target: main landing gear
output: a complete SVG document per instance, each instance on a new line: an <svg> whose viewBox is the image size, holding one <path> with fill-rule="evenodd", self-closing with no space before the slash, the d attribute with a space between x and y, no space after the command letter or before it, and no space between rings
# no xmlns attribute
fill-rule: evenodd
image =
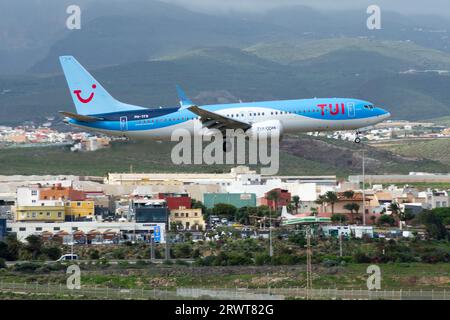
<svg viewBox="0 0 450 320"><path fill-rule="evenodd" d="M362 133L358 131L356 131L356 136L354 142L358 144L361 142L361 139L359 135Z"/></svg>

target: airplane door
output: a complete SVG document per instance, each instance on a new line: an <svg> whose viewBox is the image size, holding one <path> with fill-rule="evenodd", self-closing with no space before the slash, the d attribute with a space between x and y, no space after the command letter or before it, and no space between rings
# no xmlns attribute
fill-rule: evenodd
<svg viewBox="0 0 450 320"><path fill-rule="evenodd" d="M120 118L120 130L123 131L127 131L128 129L127 116L123 116L121 117Z"/></svg>
<svg viewBox="0 0 450 320"><path fill-rule="evenodd" d="M349 103L347 103L348 112L348 116L351 117L355 117L355 104L351 102Z"/></svg>

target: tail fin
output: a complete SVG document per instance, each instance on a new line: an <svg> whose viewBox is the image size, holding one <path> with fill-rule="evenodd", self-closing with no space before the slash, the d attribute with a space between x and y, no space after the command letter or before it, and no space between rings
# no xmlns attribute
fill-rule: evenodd
<svg viewBox="0 0 450 320"><path fill-rule="evenodd" d="M72 98L78 114L85 115L91 115L114 112L121 111L128 111L133 110L146 109L142 107L125 104L113 98L102 86L98 81L94 79L90 73L72 56L63 56L59 57L61 65L71 93Z"/></svg>
<svg viewBox="0 0 450 320"><path fill-rule="evenodd" d="M178 85L176 85L177 92L178 92L180 107L181 110L186 109L189 107L194 106L193 102L187 97L182 88Z"/></svg>

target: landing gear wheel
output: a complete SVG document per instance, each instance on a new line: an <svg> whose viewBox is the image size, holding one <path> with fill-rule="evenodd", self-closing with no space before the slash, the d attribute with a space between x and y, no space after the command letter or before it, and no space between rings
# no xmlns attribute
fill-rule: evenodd
<svg viewBox="0 0 450 320"><path fill-rule="evenodd" d="M355 143L359 144L361 142L361 138L357 137L356 137L354 141Z"/></svg>

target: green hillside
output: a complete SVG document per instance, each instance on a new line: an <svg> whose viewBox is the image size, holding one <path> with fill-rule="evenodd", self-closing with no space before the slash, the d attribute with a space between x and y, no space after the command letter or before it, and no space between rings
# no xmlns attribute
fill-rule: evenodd
<svg viewBox="0 0 450 320"><path fill-rule="evenodd" d="M450 115L450 76L433 72L429 73L405 74L400 72L413 68L436 68L450 66L449 55L407 43L396 44L400 49L390 42L361 40L343 38L333 40L332 50L325 45L327 40L314 42L313 48L320 47L321 54L312 55L315 49L308 49L305 56L298 59L276 59L271 56L276 50L263 57L260 50L245 50L220 46L194 49L180 54L173 54L157 59L97 69L90 69L94 76L118 99L132 104L153 107L178 105L175 84L181 84L191 98L200 104L286 99L321 97L353 97L371 101L389 110L395 118L419 120ZM45 116L55 116L59 110L74 111L63 75L45 76L28 76L0 77L0 117L2 124L12 124L30 120L42 121ZM409 55L410 46L418 49ZM360 45L345 45L349 41ZM371 44L363 47L365 41ZM424 58L429 52L429 58ZM341 40L343 44L337 45Z"/></svg>
<svg viewBox="0 0 450 320"><path fill-rule="evenodd" d="M406 141L399 144L389 144L382 147L397 154L412 158L421 159L426 159L440 162L446 165L450 165L450 139L435 139L437 140L417 141Z"/></svg>
<svg viewBox="0 0 450 320"><path fill-rule="evenodd" d="M66 174L89 175L103 175L109 172L128 172L131 164L135 172L227 172L231 166L225 165L175 165L169 160L173 143L141 142L131 142L115 142L110 149L99 150L95 152L75 153L71 152L66 148L58 147L2 149L0 153L0 174ZM315 139L301 135L286 137L281 146L280 165L279 175L336 175L343 177L349 174L361 173L361 156L360 147L351 142L338 141L325 139ZM406 173L413 171L450 172L450 164L444 164L430 160L413 160L398 156L389 152L368 147L366 161L367 173Z"/></svg>
<svg viewBox="0 0 450 320"><path fill-rule="evenodd" d="M290 64L315 58L340 50L363 50L369 52L373 52L394 59L400 60L409 65L426 68L450 68L450 53L445 52L421 46L409 41L375 40L362 37L355 38L343 37L333 38L300 42L280 43L282 42L268 43L261 43L248 47L245 50L263 58L277 62L286 64Z"/></svg>

